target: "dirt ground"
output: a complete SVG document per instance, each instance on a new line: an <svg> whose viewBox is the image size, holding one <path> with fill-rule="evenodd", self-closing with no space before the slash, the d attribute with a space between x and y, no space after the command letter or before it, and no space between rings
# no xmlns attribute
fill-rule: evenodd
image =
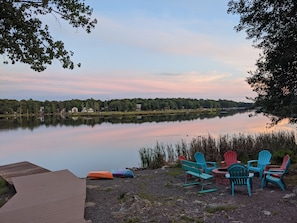
<svg viewBox="0 0 297 223"><path fill-rule="evenodd" d="M235 196L231 197L231 190L229 186L219 185L214 184L208 186L215 186L218 190L215 192L199 194L199 186L195 186L183 187L185 177L180 168L170 168L166 169L148 170L135 171L135 178L115 178L112 180L87 180L85 219L92 223L125 222L172 222L222 223L226 222L241 223L258 222L262 223L287 222L297 222L297 204L296 187L289 184L285 192L275 185L270 184L262 190L260 187L260 181L258 177L254 177L252 196L249 198L246 186L237 186L235 192Z"/></svg>
<svg viewBox="0 0 297 223"><path fill-rule="evenodd" d="M185 222L208 223L252 223L256 222L261 223L283 223L288 222L297 223L297 186L293 184L287 184L287 189L284 193L277 185L270 184L262 190L260 187L260 181L258 177L254 177L252 196L249 198L246 186L240 186L236 187L234 197L231 196L231 190L229 186L213 184L207 187L216 187L218 191L202 194L198 193L200 188L199 186L195 186L183 187L185 177L180 168L165 168L167 169L147 170L134 171L136 177L132 178L115 178L112 180L86 180L86 196L85 219L90 223L128 222L129 223L144 222L181 223ZM3 193L0 197L1 201L8 200L15 192L12 188L8 188L7 193ZM285 180L290 183L289 178L296 178L297 172L287 174Z"/></svg>

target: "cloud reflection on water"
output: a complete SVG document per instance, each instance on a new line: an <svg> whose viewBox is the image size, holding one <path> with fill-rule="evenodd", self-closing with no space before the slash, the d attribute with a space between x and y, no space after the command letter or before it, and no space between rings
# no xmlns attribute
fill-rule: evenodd
<svg viewBox="0 0 297 223"><path fill-rule="evenodd" d="M0 135L1 148L0 149L0 159L1 165L22 161L28 161L52 170L68 169L80 177L85 177L88 172L94 170L106 170L140 166L139 149L145 147L154 147L157 142L174 145L182 140L188 142L194 137L210 135L214 137L227 134L231 135L241 133L248 134L259 133L283 130L292 131L296 131L296 127L288 125L285 121L272 128L266 128L266 124L269 120L261 115L251 118L248 117L248 113L235 114L237 115L219 118L219 117L208 119L198 119L189 121L171 122L149 122L138 124L117 124L103 123L99 125L90 126L90 125L45 127L44 125L40 126L32 131L27 129L19 129L16 131L2 131Z"/></svg>

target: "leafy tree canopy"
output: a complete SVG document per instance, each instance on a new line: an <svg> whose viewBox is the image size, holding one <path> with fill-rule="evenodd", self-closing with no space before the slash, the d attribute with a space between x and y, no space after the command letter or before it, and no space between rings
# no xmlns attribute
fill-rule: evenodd
<svg viewBox="0 0 297 223"><path fill-rule="evenodd" d="M89 6L85 5L84 1L76 0L0 0L0 54L4 55L4 64L20 62L31 65L31 69L39 72L46 69L46 65L50 65L54 59L59 60L64 68L73 69L75 64L71 60L72 52L65 49L63 41L55 41L49 32L49 26L41 21L41 17L50 13L55 18L59 18L68 21L70 25L76 28L82 27L89 34L97 22L97 20L91 18L92 10Z"/></svg>
<svg viewBox="0 0 297 223"><path fill-rule="evenodd" d="M263 51L256 63L257 69L254 71L249 71L250 76L246 80L252 88L257 94L256 98L251 98L259 108L258 112L262 112L269 117L270 117L274 124L285 118L289 118L290 122L296 123L297 119L297 0L232 0L228 2L228 13L239 14L240 18L239 24L234 28L238 31L246 31L248 39L253 39L255 46Z"/></svg>

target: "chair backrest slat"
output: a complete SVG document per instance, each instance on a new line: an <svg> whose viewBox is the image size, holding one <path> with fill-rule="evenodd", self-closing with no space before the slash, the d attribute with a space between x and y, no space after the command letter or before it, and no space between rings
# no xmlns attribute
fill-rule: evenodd
<svg viewBox="0 0 297 223"><path fill-rule="evenodd" d="M237 163L237 156L236 152L232 151L228 151L224 153L224 159L226 163L226 166L230 166L232 164Z"/></svg>
<svg viewBox="0 0 297 223"><path fill-rule="evenodd" d="M230 175L230 181L231 181L235 184L242 185L247 183L247 180L249 176L249 172L247 167L242 164L239 164L235 163L237 164L232 164L228 169L228 171Z"/></svg>
<svg viewBox="0 0 297 223"><path fill-rule="evenodd" d="M272 154L267 150L263 150L259 152L258 157L258 165L265 165L269 164L270 160L272 156Z"/></svg>

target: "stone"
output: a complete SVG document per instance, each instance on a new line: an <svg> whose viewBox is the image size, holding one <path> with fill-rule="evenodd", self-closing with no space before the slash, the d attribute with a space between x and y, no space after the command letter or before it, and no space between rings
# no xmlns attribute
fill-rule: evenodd
<svg viewBox="0 0 297 223"><path fill-rule="evenodd" d="M296 194L295 193L291 193L289 194L285 194L283 198L284 199L288 199L296 196Z"/></svg>

